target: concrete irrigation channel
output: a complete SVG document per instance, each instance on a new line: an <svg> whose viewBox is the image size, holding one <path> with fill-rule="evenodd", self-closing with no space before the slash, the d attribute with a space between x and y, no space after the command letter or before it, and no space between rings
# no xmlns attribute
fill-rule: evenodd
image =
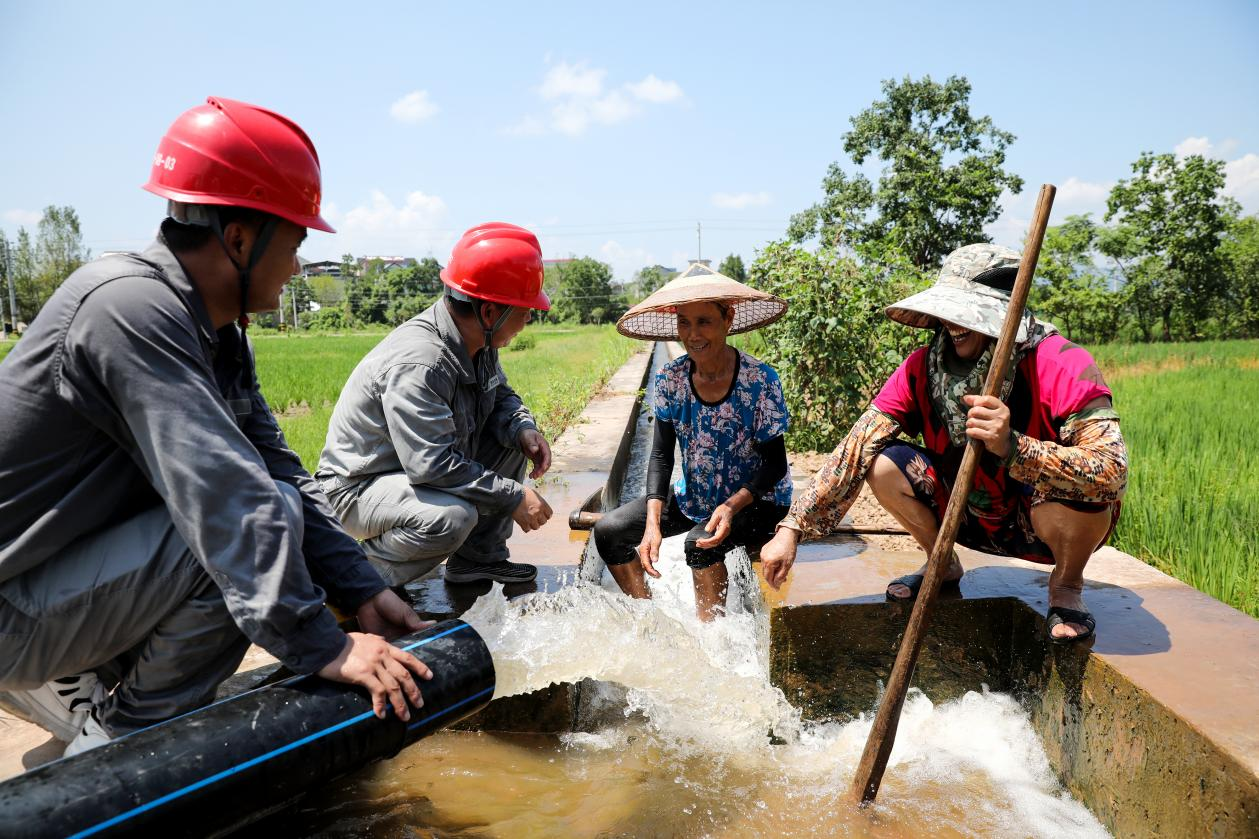
<svg viewBox="0 0 1259 839"><path fill-rule="evenodd" d="M959 596L939 602L915 677L915 685L937 703L983 688L1016 696L1039 738L1055 776L1114 836L1251 837L1259 835L1259 623L1118 551L1105 547L1088 565L1086 598L1099 624L1099 636L1091 649L1050 645L1044 626L1047 575L1045 567L960 549L967 570ZM878 549L857 535L804 544L790 579L781 591L748 592L769 610L770 680L808 720L846 720L875 707L879 683L890 670L909 607L883 601L885 581L917 568L921 554ZM631 358L587 407L581 418L553 444L554 465L540 488L557 513L542 530L512 538L512 558L540 566L537 581L505 588L509 599L599 579L603 570L586 546L587 532L569 528L569 513L602 511L618 504L629 473L627 497L634 492L635 442L641 450L648 426L640 409L653 358L644 350ZM480 731L549 734L589 730L589 697L599 686L583 682L555 684L528 694L497 699L456 725ZM9 777L57 755L46 734L11 718L0 718L0 777ZM407 591L424 617L456 621L489 586L447 586L440 576L412 583ZM256 651L224 692L238 692L281 677L279 666ZM40 834L40 826L12 820L30 814L2 802L17 781L0 785L0 834ZM360 763L398 751L403 741L391 740L378 754L364 756ZM256 816L278 803L258 801ZM106 748L126 749L125 740Z"/></svg>

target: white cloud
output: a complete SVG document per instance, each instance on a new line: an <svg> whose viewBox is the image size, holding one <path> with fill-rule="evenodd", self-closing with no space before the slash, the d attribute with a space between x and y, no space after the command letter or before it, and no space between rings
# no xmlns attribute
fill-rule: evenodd
<svg viewBox="0 0 1259 839"><path fill-rule="evenodd" d="M662 80L653 74L649 74L640 82L627 84L626 87L632 96L640 100L653 103L667 103L681 100L684 96L682 89L676 82Z"/></svg>
<svg viewBox="0 0 1259 839"><path fill-rule="evenodd" d="M599 259L607 263L611 266L614 278L619 282L629 282L638 270L656 262L655 256L649 251L640 247L626 247L614 240L609 240L599 247Z"/></svg>
<svg viewBox="0 0 1259 839"><path fill-rule="evenodd" d="M392 117L400 122L413 124L418 123L431 117L438 113L439 108L431 99L426 90L417 90L407 94L394 102L389 109Z"/></svg>
<svg viewBox="0 0 1259 839"><path fill-rule="evenodd" d="M712 204L718 208L729 209L742 209L755 206L763 206L771 203L771 197L769 193L763 191L757 192L726 193L722 192L714 193L711 198Z"/></svg>
<svg viewBox="0 0 1259 839"><path fill-rule="evenodd" d="M614 125L642 115L647 107L684 101L684 94L679 84L649 74L640 81L609 88L605 86L607 71L602 68L592 67L583 61L571 64L563 61L550 66L536 92L540 100L550 108L545 116L532 114L503 129L504 134L518 136L536 136L550 132L579 137L594 125Z"/></svg>
<svg viewBox="0 0 1259 839"><path fill-rule="evenodd" d="M1177 158L1182 158L1194 155L1198 155L1209 158L1213 156L1213 147L1207 136L1201 137L1188 137L1174 147L1174 153Z"/></svg>
<svg viewBox="0 0 1259 839"><path fill-rule="evenodd" d="M554 66L548 71L538 92L545 101L568 97L585 98L597 97L601 92L606 71L598 68L588 68L585 61L576 64L560 63Z"/></svg>
<svg viewBox="0 0 1259 839"><path fill-rule="evenodd" d="M368 255L398 255L420 257L428 253L445 254L453 241L455 232L448 228L448 208L442 198L416 190L407 194L402 204L398 205L381 190L373 189L369 201L342 213L335 203L326 203L324 214L337 230L331 242L321 236L311 241L311 246L337 257L346 252L359 256Z"/></svg>
<svg viewBox="0 0 1259 839"><path fill-rule="evenodd" d="M21 209L11 209L3 212L3 220L19 226L34 226L38 224L42 217L41 212Z"/></svg>
<svg viewBox="0 0 1259 839"><path fill-rule="evenodd" d="M1240 158L1225 164L1226 183L1224 193L1238 200L1242 205L1245 212L1250 213L1259 212L1259 155L1249 153Z"/></svg>

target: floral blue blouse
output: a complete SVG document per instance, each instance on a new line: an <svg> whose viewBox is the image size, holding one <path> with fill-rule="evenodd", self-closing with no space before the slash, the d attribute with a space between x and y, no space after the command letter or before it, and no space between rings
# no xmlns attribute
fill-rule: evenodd
<svg viewBox="0 0 1259 839"><path fill-rule="evenodd" d="M673 423L682 457L682 476L673 486L679 507L691 520L702 523L710 517L713 511L755 476L763 461L752 446L786 434L789 416L778 375L769 365L741 351L738 355L738 370L729 392L720 402L706 403L699 398L691 383L692 360L685 354L665 365L656 376L653 406L657 420ZM764 499L785 506L791 502L792 484L789 472Z"/></svg>

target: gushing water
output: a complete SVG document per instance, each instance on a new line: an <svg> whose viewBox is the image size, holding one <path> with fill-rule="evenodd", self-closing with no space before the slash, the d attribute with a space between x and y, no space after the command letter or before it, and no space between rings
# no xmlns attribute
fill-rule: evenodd
<svg viewBox="0 0 1259 839"><path fill-rule="evenodd" d="M1101 837L1107 834L1086 809L1060 789L1026 715L1012 698L983 690L940 705L911 690L876 807L859 811L844 799L872 721L868 716L842 725L806 723L768 679L768 623L745 556L732 563L728 616L710 624L698 622L680 538L665 541L653 601L632 601L610 586L583 585L506 601L498 589L486 594L464 617L486 640L495 660L498 697L528 692L556 682L599 681L615 713L592 730L561 735L494 735L442 732L414 746L383 767L350 780L342 792L320 803L318 821L309 829L327 835L482 837L517 836L631 836L740 837L747 836L960 837L964 836Z"/></svg>

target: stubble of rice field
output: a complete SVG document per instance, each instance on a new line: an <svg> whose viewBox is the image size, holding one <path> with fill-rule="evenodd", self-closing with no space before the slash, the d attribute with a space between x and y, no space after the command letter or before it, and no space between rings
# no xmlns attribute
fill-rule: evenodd
<svg viewBox="0 0 1259 839"><path fill-rule="evenodd" d="M386 336L386 332L348 335L263 335L252 338L260 385L278 419L287 440L308 470L314 472L324 443L331 414L342 387L359 360ZM612 326L553 326L540 324L527 327L521 335L534 345L525 349L509 349L500 352L500 360L511 386L533 412L543 432L552 442L580 413L591 397L641 344L620 336Z"/></svg>
<svg viewBox="0 0 1259 839"><path fill-rule="evenodd" d="M1129 453L1129 484L1119 525L1111 543L1206 593L1253 616L1259 617L1259 456L1254 433L1259 406L1259 340L1162 345L1106 345L1091 349L1113 391Z"/></svg>

